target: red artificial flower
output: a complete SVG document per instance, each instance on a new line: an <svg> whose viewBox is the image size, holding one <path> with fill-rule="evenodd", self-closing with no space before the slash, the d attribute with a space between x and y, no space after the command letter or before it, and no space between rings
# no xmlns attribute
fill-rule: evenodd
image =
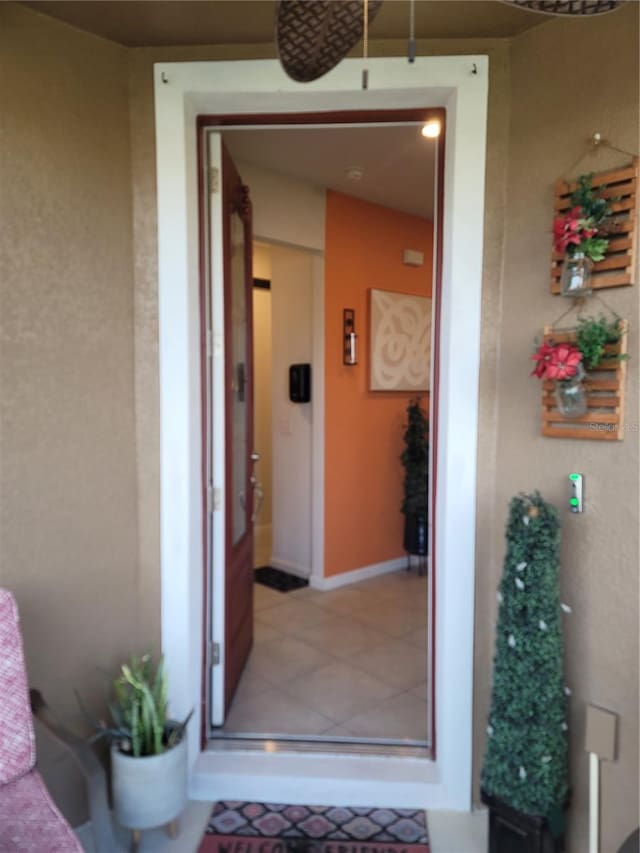
<svg viewBox="0 0 640 853"><path fill-rule="evenodd" d="M571 378L577 374L583 355L574 345L564 343L553 345L545 341L531 358L537 362L536 366L530 375L534 375L543 380L556 380L561 381Z"/></svg>
<svg viewBox="0 0 640 853"><path fill-rule="evenodd" d="M582 224L585 221L580 217L583 212L581 207L576 206L568 213L561 217L556 217L553 224L554 240L554 247L557 252L561 253L565 253L569 245L579 245L585 236L582 230Z"/></svg>
<svg viewBox="0 0 640 853"><path fill-rule="evenodd" d="M553 355L554 347L545 341L538 349L535 354L530 357L537 362L537 363L530 375L534 375L540 378L544 378L547 370L547 365L551 363Z"/></svg>
<svg viewBox="0 0 640 853"><path fill-rule="evenodd" d="M564 380L574 377L578 372L580 363L583 357L582 353L575 346L568 344L558 344L553 348L554 352L551 360L546 369L546 378L554 380Z"/></svg>
<svg viewBox="0 0 640 853"><path fill-rule="evenodd" d="M586 216L583 207L575 206L567 214L555 218L553 223L554 245L554 250L561 254L566 253L570 246L580 247L582 243L598 234L598 228L594 226L593 218Z"/></svg>

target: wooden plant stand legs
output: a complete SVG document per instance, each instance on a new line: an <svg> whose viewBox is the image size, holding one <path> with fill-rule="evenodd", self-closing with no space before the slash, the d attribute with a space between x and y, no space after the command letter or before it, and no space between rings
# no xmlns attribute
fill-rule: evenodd
<svg viewBox="0 0 640 853"><path fill-rule="evenodd" d="M165 825L166 834L172 839L177 838L179 833L179 823L178 818ZM141 830L132 830L131 843L131 853L138 853L141 840Z"/></svg>

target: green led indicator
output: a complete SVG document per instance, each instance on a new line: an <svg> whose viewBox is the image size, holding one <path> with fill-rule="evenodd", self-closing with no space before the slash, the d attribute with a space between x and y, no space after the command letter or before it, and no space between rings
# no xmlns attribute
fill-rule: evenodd
<svg viewBox="0 0 640 853"><path fill-rule="evenodd" d="M578 498L573 497L573 498L570 499L570 505L573 506L578 506L579 502Z"/></svg>
<svg viewBox="0 0 640 853"><path fill-rule="evenodd" d="M579 480L580 476L578 473L573 473L569 475L569 479L573 481Z"/></svg>

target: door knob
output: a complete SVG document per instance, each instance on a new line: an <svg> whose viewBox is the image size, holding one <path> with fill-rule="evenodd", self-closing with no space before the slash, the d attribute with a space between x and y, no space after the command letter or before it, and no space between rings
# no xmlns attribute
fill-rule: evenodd
<svg viewBox="0 0 640 853"><path fill-rule="evenodd" d="M258 452L254 451L255 452L252 452L250 457L252 462L258 462L260 459L260 455Z"/></svg>

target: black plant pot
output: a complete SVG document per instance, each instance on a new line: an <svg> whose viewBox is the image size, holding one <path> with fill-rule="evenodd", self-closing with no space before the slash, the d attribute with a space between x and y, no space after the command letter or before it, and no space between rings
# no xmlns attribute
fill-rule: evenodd
<svg viewBox="0 0 640 853"><path fill-rule="evenodd" d="M404 533L404 549L406 553L411 555L426 556L428 552L428 535L427 514L412 514L410 513L405 515Z"/></svg>
<svg viewBox="0 0 640 853"><path fill-rule="evenodd" d="M498 798L481 791L482 802L489 806L489 840L488 853L562 853L564 849L564 836L554 837L544 817L525 814L514 809Z"/></svg>

